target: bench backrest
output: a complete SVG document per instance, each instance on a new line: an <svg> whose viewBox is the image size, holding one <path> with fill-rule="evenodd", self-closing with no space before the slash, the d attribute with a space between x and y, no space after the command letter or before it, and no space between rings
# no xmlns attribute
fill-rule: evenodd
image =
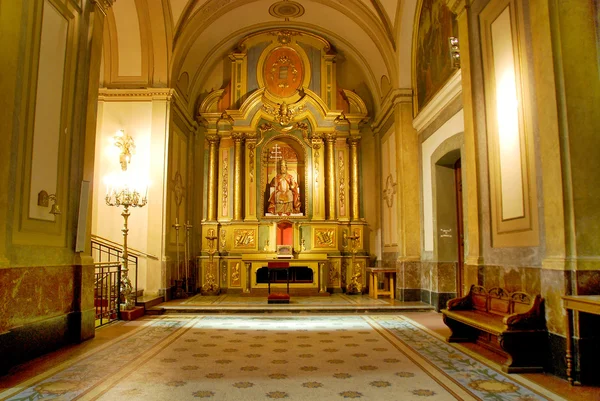
<svg viewBox="0 0 600 401"><path fill-rule="evenodd" d="M475 286L474 284L471 288L470 294L472 303L474 309L481 311L487 312L488 308L488 294L485 288L481 286Z"/></svg>
<svg viewBox="0 0 600 401"><path fill-rule="evenodd" d="M509 293L503 289L499 287L491 288L488 293L489 297L488 312L495 314L504 316L512 313L511 298Z"/></svg>
<svg viewBox="0 0 600 401"><path fill-rule="evenodd" d="M511 313L524 313L528 311L531 307L533 301L533 297L528 294L524 292L515 292L511 294L512 305L512 309Z"/></svg>
<svg viewBox="0 0 600 401"><path fill-rule="evenodd" d="M533 301L533 297L524 292L518 292L508 293L505 289L498 287L494 287L488 291L484 287L473 285L471 288L470 294L473 309L503 316L509 315L515 313L524 313L531 309Z"/></svg>

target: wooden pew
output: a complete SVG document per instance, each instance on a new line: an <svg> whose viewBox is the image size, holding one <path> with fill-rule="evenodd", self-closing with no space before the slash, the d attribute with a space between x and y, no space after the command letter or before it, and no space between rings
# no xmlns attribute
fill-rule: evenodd
<svg viewBox="0 0 600 401"><path fill-rule="evenodd" d="M467 296L452 299L447 302L447 309L442 310L444 322L452 331L451 336L447 338L447 342L475 342L507 358L501 370L510 373L537 372L543 371L544 357L547 352L547 343L548 339L543 306L543 298L539 295L533 296L524 292L517 292L509 293L504 288L495 287L487 291L484 287L472 285Z"/></svg>

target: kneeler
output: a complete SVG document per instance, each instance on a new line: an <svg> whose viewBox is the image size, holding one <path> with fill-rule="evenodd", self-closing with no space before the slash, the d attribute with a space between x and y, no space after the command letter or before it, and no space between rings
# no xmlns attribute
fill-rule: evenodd
<svg viewBox="0 0 600 401"><path fill-rule="evenodd" d="M267 267L269 271L268 274L268 304L289 304L290 299L289 290L289 262L269 262ZM287 283L287 293L277 292L271 293L270 285L271 273L273 269L281 270L285 269L286 273Z"/></svg>

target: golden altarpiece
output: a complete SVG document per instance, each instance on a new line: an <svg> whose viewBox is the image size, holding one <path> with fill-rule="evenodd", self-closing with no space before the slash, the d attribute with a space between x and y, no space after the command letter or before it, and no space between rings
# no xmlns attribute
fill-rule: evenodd
<svg viewBox="0 0 600 401"><path fill-rule="evenodd" d="M204 217L202 223L202 254L199 258L201 289L208 294L224 291L231 293L262 294L266 292L268 275L266 267L270 261L285 259L290 265L290 288L293 293L308 295L325 294L363 286L368 258L364 238L366 224L360 215L360 125L367 120L367 109L362 99L353 92L336 86L335 51L326 40L306 32L278 30L261 32L244 38L229 56L231 68L230 79L221 89L210 92L201 102L198 116L206 138L205 159ZM286 286L281 277L271 276L272 286Z"/></svg>

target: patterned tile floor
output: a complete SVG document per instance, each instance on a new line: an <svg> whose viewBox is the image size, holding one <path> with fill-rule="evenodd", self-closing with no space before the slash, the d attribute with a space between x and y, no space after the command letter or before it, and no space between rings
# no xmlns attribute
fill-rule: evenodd
<svg viewBox="0 0 600 401"><path fill-rule="evenodd" d="M349 316L331 315L309 316L166 315L159 317L149 317L133 322L120 322L113 326L126 330L123 335L111 340L92 350L66 360L0 392L0 400L75 399L128 400L203 399L222 400L265 400L274 399L307 400L355 399L368 400L507 400L526 401L563 399L519 375L505 375L490 364L473 357L461 349L447 344L434 333L404 317L388 315Z"/></svg>

